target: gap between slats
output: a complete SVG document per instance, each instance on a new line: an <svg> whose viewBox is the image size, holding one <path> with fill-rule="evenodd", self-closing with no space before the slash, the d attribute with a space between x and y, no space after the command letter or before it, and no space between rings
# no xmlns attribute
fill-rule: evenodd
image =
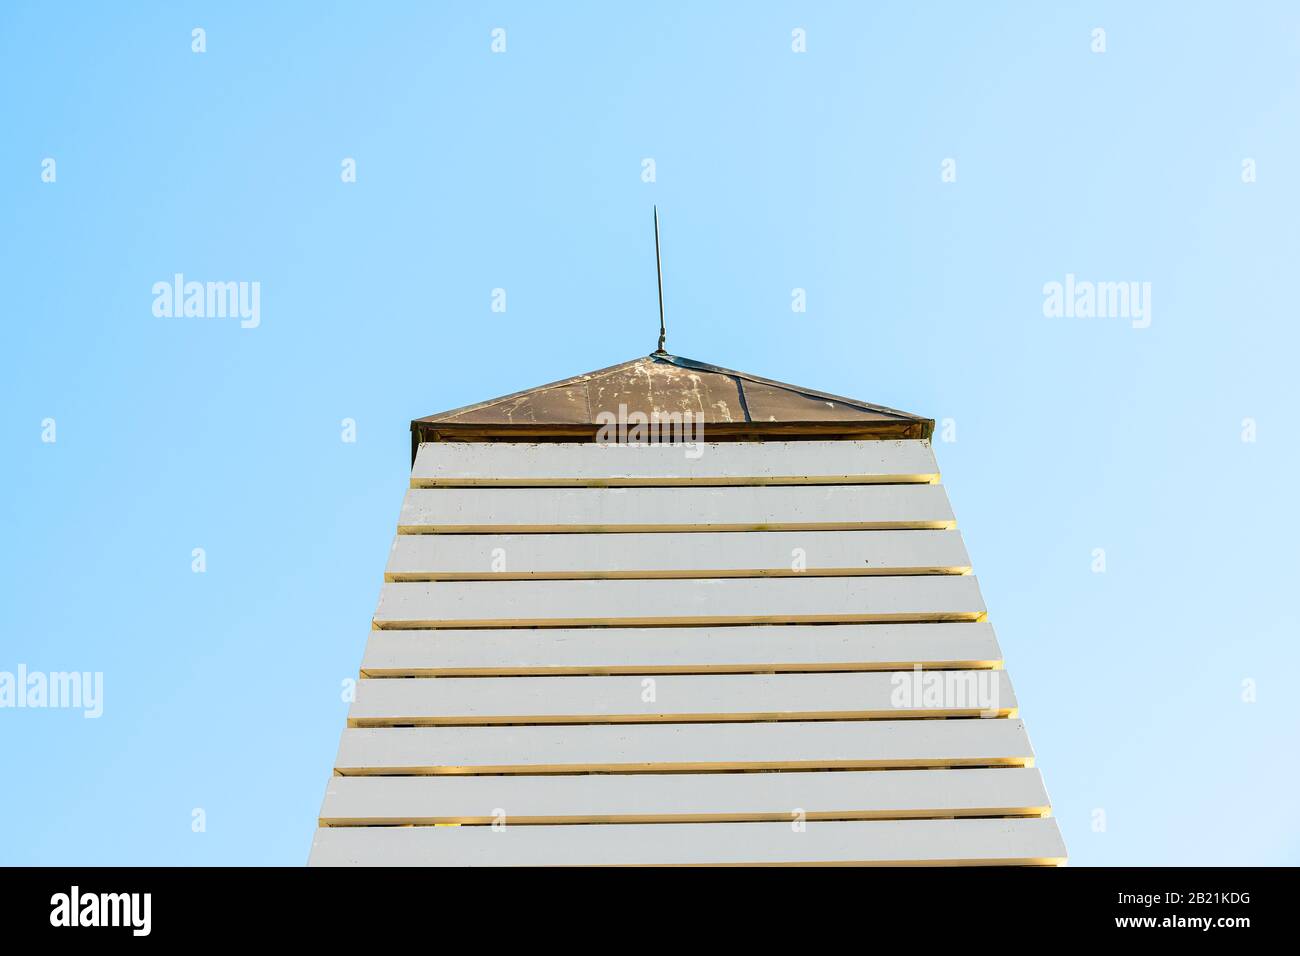
<svg viewBox="0 0 1300 956"><path fill-rule="evenodd" d="M850 476L776 476L768 478L749 477L643 478L638 477L593 479L569 478L544 479L506 478L411 478L409 487L413 489L553 488L596 488L735 487L872 485L939 484L941 479L937 473L864 476L859 480Z"/></svg>
<svg viewBox="0 0 1300 956"><path fill-rule="evenodd" d="M488 765L482 766L436 765L392 767L335 767L334 776L389 776L400 777L445 776L531 776L645 775L656 774L695 775L725 773L744 774L799 772L878 771L912 770L1032 768L1036 765L1033 755L1004 757L863 759L794 761L751 761L740 764L714 762L594 763L542 765L522 764Z"/></svg>
<svg viewBox="0 0 1300 956"><path fill-rule="evenodd" d="M754 813L597 815L591 817L573 816L508 816L508 826L569 825L589 825L594 826L640 824L751 822L788 822L792 819L788 812ZM926 810L906 811L834 811L805 813L802 818L807 821L900 820L991 819L1038 819L1052 816L1049 806L1032 808L979 808L969 811ZM318 819L318 826L345 828L394 828L436 826L491 826L495 822L491 816L470 817L430 817L405 819L345 818Z"/></svg>
<svg viewBox="0 0 1300 956"><path fill-rule="evenodd" d="M720 524L620 524L502 525L491 524L477 525L402 524L397 527L397 534L574 534L735 532L790 531L916 530L951 530L957 527L955 520L934 520L926 521L812 522L742 523Z"/></svg>
<svg viewBox="0 0 1300 956"><path fill-rule="evenodd" d="M779 568L767 569L641 570L618 571L496 572L491 571L473 572L385 572L385 582L496 581L641 580L685 580L722 578L811 577L875 577L960 576L972 574L972 567L966 566L940 566L810 569L799 571Z"/></svg>
<svg viewBox="0 0 1300 956"><path fill-rule="evenodd" d="M1019 707L999 707L992 715L979 708L959 708L910 712L897 709L864 710L860 711L718 713L714 712L651 714L635 713L604 715L581 714L565 715L530 715L451 717L349 717L346 726L353 729L464 727L615 725L784 722L936 720L941 719L1003 719L1019 717Z"/></svg>
<svg viewBox="0 0 1300 956"><path fill-rule="evenodd" d="M500 619L474 620L453 619L441 620L372 620L372 630L508 629L584 628L731 626L796 624L949 623L969 622L980 623L987 621L987 611L976 612L804 615L769 615L746 617L676 617L590 618Z"/></svg>
<svg viewBox="0 0 1300 956"><path fill-rule="evenodd" d="M694 676L721 674L782 675L908 671L918 667L925 671L968 670L1002 670L1005 662L999 660L976 660L873 662L855 662L812 664L663 665L659 666L636 665L618 666L438 668L388 667L362 667L359 676L363 679L381 679L456 677L490 678L499 677L578 676L659 676L671 675Z"/></svg>

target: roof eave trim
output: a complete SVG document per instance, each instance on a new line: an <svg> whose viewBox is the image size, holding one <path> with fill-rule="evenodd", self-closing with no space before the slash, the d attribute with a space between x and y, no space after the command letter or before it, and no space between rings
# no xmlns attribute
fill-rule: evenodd
<svg viewBox="0 0 1300 956"><path fill-rule="evenodd" d="M703 431L704 441L882 440L914 440L931 438L935 423L933 419L910 418L905 420L861 422L831 420L807 422L746 422L706 424ZM470 442L596 442L600 428L595 425L549 423L477 424L415 420L411 424L412 463L420 443L453 441Z"/></svg>

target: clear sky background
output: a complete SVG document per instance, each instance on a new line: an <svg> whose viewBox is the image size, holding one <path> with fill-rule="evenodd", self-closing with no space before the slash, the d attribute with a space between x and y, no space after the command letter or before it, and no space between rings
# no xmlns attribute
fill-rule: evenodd
<svg viewBox="0 0 1300 956"><path fill-rule="evenodd" d="M661 207L670 352L955 422L956 440L935 447L1074 864L1300 863L1295 554L1297 213L1300 208L1300 12L1286 4L565 4L130 4L5 3L0 12L0 250L4 315L0 364L0 669L103 671L105 713L0 709L0 863L303 864L346 712L340 682L356 675L409 472L409 419L630 359L654 349L657 327L650 204ZM261 324L154 316L152 286L180 272L190 279L261 282ZM1082 280L1151 282L1151 324L1043 316L1043 286L1070 273ZM507 312L490 311L492 289L507 289ZM191 52L192 28L206 29L207 52ZM506 53L489 50L494 27L506 29ZM807 289L807 312L791 311L793 288ZM806 29L807 53L791 52L793 29ZM207 550L207 572L190 571L195 547ZM357 442L341 441L342 419L357 421ZM43 419L56 419L56 443L41 442ZM356 159L357 183L340 181L346 157Z"/></svg>

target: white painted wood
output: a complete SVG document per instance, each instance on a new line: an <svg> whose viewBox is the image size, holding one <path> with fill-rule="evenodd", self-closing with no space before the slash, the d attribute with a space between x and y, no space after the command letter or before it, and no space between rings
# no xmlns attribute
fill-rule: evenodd
<svg viewBox="0 0 1300 956"><path fill-rule="evenodd" d="M707 442L690 444L604 445L592 443L513 443L445 442L420 444L412 472L411 487L494 485L536 486L547 485L634 485L919 482L938 481L938 469L928 440L882 440L878 441L815 441Z"/></svg>
<svg viewBox="0 0 1300 956"><path fill-rule="evenodd" d="M388 580L429 580L696 577L780 575L836 575L968 573L971 565L958 530L891 530L885 531L574 534L450 535L426 534L396 535L386 571Z"/></svg>
<svg viewBox="0 0 1300 956"><path fill-rule="evenodd" d="M899 485L860 485L634 488L460 488L408 489L399 521L399 533L501 533L550 531L837 530L892 528L947 528L955 525L944 487L936 484L903 484Z"/></svg>
<svg viewBox="0 0 1300 956"><path fill-rule="evenodd" d="M1066 855L1048 803L992 628L927 441L712 443L690 458L682 446L603 447L588 443L446 443L420 446L362 668L312 852L312 864L527 864L1059 863ZM810 820L802 834L788 825L795 807ZM505 811L506 831L492 829L498 808Z"/></svg>
<svg viewBox="0 0 1300 956"><path fill-rule="evenodd" d="M422 825L441 823L517 825L574 822L619 823L743 820L791 820L796 807L810 820L968 816L1045 815L1050 805L1038 770L1026 768L755 773L513 776L331 777L320 814L320 825Z"/></svg>
<svg viewBox="0 0 1300 956"><path fill-rule="evenodd" d="M1066 858L1064 846L1054 818L1014 819L812 821L800 832L787 823L718 823L518 826L495 830L490 827L352 827L318 829L313 843L310 865L606 865L921 864L1058 864Z"/></svg>
<svg viewBox="0 0 1300 956"><path fill-rule="evenodd" d="M467 676L482 675L660 673L911 669L912 665L973 668L999 666L1002 656L991 624L972 622L949 623L811 625L649 628L370 630L362 667L363 676Z"/></svg>
<svg viewBox="0 0 1300 956"><path fill-rule="evenodd" d="M391 582L383 585L374 623L379 627L473 627L623 625L978 620L985 612L977 581L970 574L890 577L801 577L623 580Z"/></svg>
<svg viewBox="0 0 1300 956"><path fill-rule="evenodd" d="M398 774L571 773L589 771L624 773L687 771L974 766L1031 766L1034 754L1021 719L970 719L938 720L785 722L384 728L344 729L334 767L340 774Z"/></svg>
<svg viewBox="0 0 1300 956"><path fill-rule="evenodd" d="M630 676L556 676L540 677L372 679L359 681L349 712L350 726L558 723L590 723L804 719L885 719L920 716L1014 715L1017 704L1005 670L833 673L764 675L753 674Z"/></svg>

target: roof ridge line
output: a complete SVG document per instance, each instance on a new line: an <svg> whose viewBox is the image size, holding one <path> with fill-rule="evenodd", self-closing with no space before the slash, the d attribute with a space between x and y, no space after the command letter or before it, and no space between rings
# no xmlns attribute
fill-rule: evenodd
<svg viewBox="0 0 1300 956"><path fill-rule="evenodd" d="M663 353L661 359L680 367L707 371L778 388L811 397L835 401L858 408L895 415L907 420L919 420L920 416L897 409L839 395L779 381L679 356Z"/></svg>

